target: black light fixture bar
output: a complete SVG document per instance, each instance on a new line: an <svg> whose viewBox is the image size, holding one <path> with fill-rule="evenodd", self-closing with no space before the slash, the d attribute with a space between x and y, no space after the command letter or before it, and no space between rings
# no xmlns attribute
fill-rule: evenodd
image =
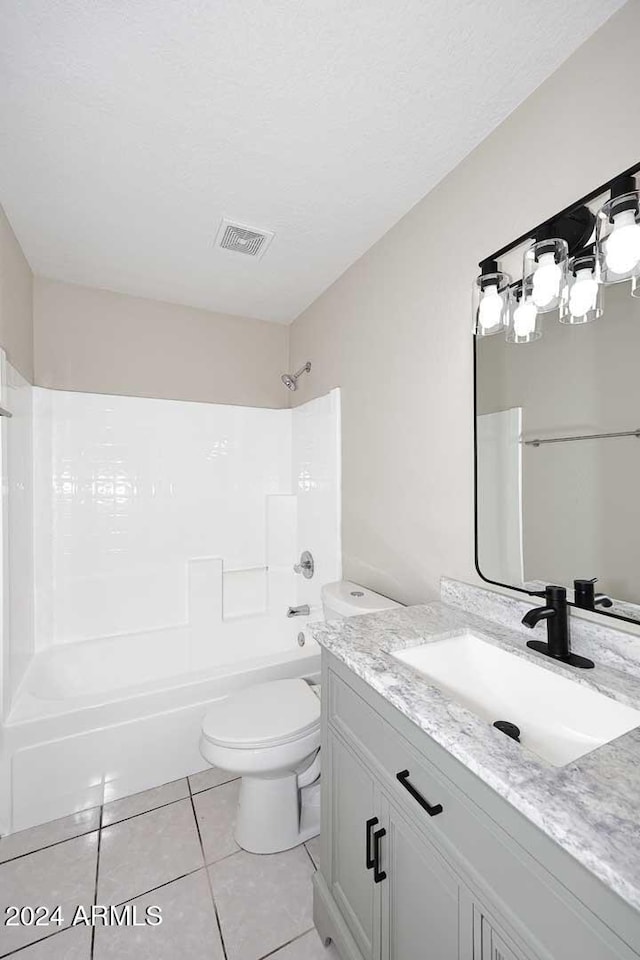
<svg viewBox="0 0 640 960"><path fill-rule="evenodd" d="M578 207L586 205L600 195L610 190L615 182L625 178L630 178L640 172L640 162L632 167L618 174L583 197L575 201L565 208L529 230L516 239L510 242L489 256L483 258L479 263L480 268L488 261L497 261L508 252L516 248L529 239L534 238L542 231L556 220L570 213Z"/></svg>

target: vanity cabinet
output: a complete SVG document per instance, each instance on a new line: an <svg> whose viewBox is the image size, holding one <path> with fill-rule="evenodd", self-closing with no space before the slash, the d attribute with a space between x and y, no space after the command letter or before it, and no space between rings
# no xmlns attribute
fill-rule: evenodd
<svg viewBox="0 0 640 960"><path fill-rule="evenodd" d="M331 841L331 893L358 947L363 960L441 960L445 957L458 957L460 885L458 879L435 849L388 800L358 756L338 734L331 734L327 746L333 784L331 820L333 827Z"/></svg>
<svg viewBox="0 0 640 960"><path fill-rule="evenodd" d="M330 732L326 745L332 780L330 821L332 825L330 844L330 888L333 899L359 950L358 959L367 960L442 960L461 956L459 945L461 888L458 878L435 848L388 799L356 752L338 734Z"/></svg>
<svg viewBox="0 0 640 960"><path fill-rule="evenodd" d="M343 960L631 960L640 958L640 917L631 908L473 774L330 654L323 650L323 733L322 823L320 868L314 879L314 919L321 938L334 940Z"/></svg>
<svg viewBox="0 0 640 960"><path fill-rule="evenodd" d="M382 867L386 877L386 887L383 896L381 957L385 960L438 960L461 957L461 888L459 880L436 850L393 805L388 805L388 815L384 818L386 833L382 845Z"/></svg>
<svg viewBox="0 0 640 960"><path fill-rule="evenodd" d="M522 960L522 955L515 952L502 936L476 908L474 916L474 930L477 934L474 944L473 957L482 960Z"/></svg>
<svg viewBox="0 0 640 960"><path fill-rule="evenodd" d="M367 843L371 846L375 829L378 822L375 813L378 803L378 793L373 776L354 752L337 737L332 737L325 755L329 758L332 782L337 786L331 795L331 821L334 826L332 832L330 888L333 897L344 918L364 960L376 960L380 955L380 886L374 883L367 862Z"/></svg>

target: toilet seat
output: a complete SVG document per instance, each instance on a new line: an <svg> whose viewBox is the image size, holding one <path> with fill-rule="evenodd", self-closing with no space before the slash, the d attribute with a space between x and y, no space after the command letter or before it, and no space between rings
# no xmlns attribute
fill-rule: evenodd
<svg viewBox="0 0 640 960"><path fill-rule="evenodd" d="M236 750L252 750L286 744L301 739L320 728L320 702L313 690L303 679L293 678L273 681L247 688L212 706L206 714L202 729L203 738L212 744Z"/></svg>

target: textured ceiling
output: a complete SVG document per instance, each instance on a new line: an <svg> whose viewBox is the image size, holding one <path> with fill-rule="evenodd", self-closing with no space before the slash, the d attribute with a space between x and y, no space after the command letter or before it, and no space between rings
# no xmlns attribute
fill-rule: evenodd
<svg viewBox="0 0 640 960"><path fill-rule="evenodd" d="M275 321L289 322L448 172L623 3L617 0L283 0L4 0L0 6L0 197L34 271L49 277ZM276 236L262 260L214 249L213 240L222 216L274 231Z"/></svg>

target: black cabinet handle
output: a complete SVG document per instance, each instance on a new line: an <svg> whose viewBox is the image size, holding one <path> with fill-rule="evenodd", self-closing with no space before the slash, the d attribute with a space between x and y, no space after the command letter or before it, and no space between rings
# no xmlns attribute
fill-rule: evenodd
<svg viewBox="0 0 640 960"><path fill-rule="evenodd" d="M374 868L374 856L372 853L372 828L380 822L376 816L366 821L366 855L365 860L367 869L371 869Z"/></svg>
<svg viewBox="0 0 640 960"><path fill-rule="evenodd" d="M401 784L409 793L430 816L435 816L443 812L443 808L441 804L431 805L416 789L409 781L410 774L409 770L404 770L396 774L397 779Z"/></svg>
<svg viewBox="0 0 640 960"><path fill-rule="evenodd" d="M376 884L381 882L386 879L387 875L385 871L379 869L380 857L380 842L383 837L386 836L386 830L382 828L374 832L373 837L374 858L373 859L374 881Z"/></svg>

